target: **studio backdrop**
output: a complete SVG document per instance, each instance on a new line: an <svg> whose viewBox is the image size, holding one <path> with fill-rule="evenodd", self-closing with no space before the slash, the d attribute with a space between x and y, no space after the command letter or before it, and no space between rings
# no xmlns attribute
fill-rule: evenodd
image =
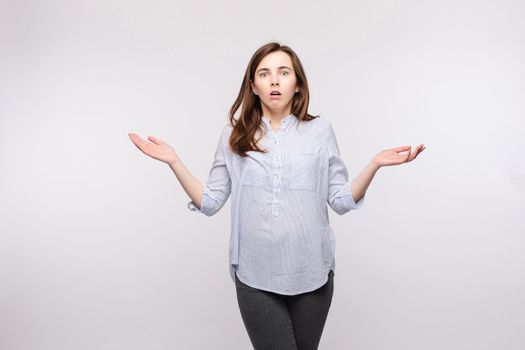
<svg viewBox="0 0 525 350"><path fill-rule="evenodd" d="M127 138L130 131L146 139L150 134L170 144L190 171L205 184L220 135L254 49L274 40L296 51L304 65L310 89L309 112L331 122L351 180L382 149L422 143L427 147L415 162L380 169L369 186L363 208L341 216L330 210L330 222L336 236L334 296L319 349L344 350L517 350L525 348L525 217L524 117L525 113L525 5L524 1L406 1L154 1L134 0L65 1L3 0L0 5L0 350L205 349L250 349L250 341L243 325L228 267L228 248L230 232L230 201L211 218L188 210L189 198L168 166L142 154Z"/></svg>

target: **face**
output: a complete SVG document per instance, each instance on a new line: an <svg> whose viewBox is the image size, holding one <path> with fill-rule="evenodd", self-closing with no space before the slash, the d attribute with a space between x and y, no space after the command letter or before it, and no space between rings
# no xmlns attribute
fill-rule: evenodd
<svg viewBox="0 0 525 350"><path fill-rule="evenodd" d="M259 96L264 115L269 117L279 115L285 116L291 114L291 106L294 95L298 90L296 78L291 59L284 51L277 51L269 54L264 57L255 70L254 80L250 83L254 93ZM273 95L271 91L276 91L281 94Z"/></svg>

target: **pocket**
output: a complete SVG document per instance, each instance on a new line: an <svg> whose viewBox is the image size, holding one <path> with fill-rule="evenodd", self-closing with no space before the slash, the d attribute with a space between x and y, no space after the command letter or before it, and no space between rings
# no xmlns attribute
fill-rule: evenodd
<svg viewBox="0 0 525 350"><path fill-rule="evenodd" d="M320 154L315 152L303 152L297 153L293 153L291 159L290 189L306 190L318 192L318 188L320 168Z"/></svg>
<svg viewBox="0 0 525 350"><path fill-rule="evenodd" d="M264 153L252 151L248 151L246 157L235 156L235 159L239 173L239 184L249 186L263 186L266 174L266 157Z"/></svg>

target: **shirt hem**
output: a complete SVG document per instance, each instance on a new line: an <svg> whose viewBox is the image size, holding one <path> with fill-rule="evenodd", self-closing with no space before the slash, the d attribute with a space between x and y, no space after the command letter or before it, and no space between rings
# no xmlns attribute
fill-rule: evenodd
<svg viewBox="0 0 525 350"><path fill-rule="evenodd" d="M234 274L241 282L253 288L265 291L283 295L287 295L291 296L310 292L318 289L325 285L328 281L329 277L328 275L331 269L333 272L334 268L329 266L324 273L323 282L319 285L302 290L294 291L283 291L274 289L270 289L266 287L260 286L257 283L249 282L242 277L238 276L238 271L239 270L235 269ZM334 273L335 275L335 270Z"/></svg>

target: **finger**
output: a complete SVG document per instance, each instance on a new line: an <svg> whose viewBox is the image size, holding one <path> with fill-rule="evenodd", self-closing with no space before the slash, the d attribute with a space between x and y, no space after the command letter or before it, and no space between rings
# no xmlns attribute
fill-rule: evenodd
<svg viewBox="0 0 525 350"><path fill-rule="evenodd" d="M144 140L138 135L134 133L130 133L128 134L130 138L131 140L132 138L132 140L140 142L144 142Z"/></svg>
<svg viewBox="0 0 525 350"><path fill-rule="evenodd" d="M137 145L137 140L138 136L135 134L129 133L131 134L128 134L130 139L134 145Z"/></svg>
<svg viewBox="0 0 525 350"><path fill-rule="evenodd" d="M133 134L135 135L131 135L130 137L133 143L134 143L142 152L144 148L149 147L147 146L151 144L147 142L138 136L139 135Z"/></svg>
<svg viewBox="0 0 525 350"><path fill-rule="evenodd" d="M160 140L153 136L148 136L148 139L154 143L158 145L162 144L164 142Z"/></svg>
<svg viewBox="0 0 525 350"><path fill-rule="evenodd" d="M399 153L400 152L402 152L410 149L412 147L410 146L398 146L400 147L393 148L393 150Z"/></svg>
<svg viewBox="0 0 525 350"><path fill-rule="evenodd" d="M138 135L134 134L130 134L129 137L134 144L136 145L142 141L140 137Z"/></svg>
<svg viewBox="0 0 525 350"><path fill-rule="evenodd" d="M141 140L140 136L134 133L130 133L128 134L131 139L139 140L139 139Z"/></svg>
<svg viewBox="0 0 525 350"><path fill-rule="evenodd" d="M140 147L139 145L139 141L138 141L135 139L131 139L132 142L134 146L138 148L138 149L142 151L141 145Z"/></svg>

